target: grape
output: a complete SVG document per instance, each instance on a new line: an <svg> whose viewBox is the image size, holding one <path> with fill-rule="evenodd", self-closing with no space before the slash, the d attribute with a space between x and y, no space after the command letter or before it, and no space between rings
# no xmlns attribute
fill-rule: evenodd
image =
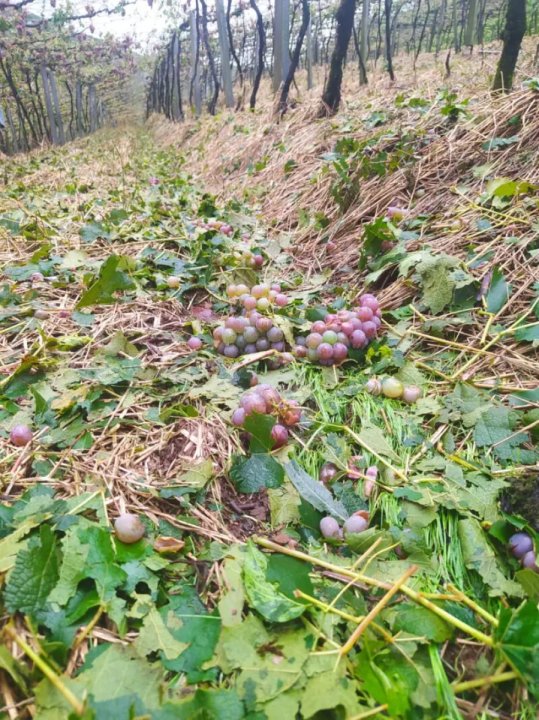
<svg viewBox="0 0 539 720"><path fill-rule="evenodd" d="M357 311L357 316L360 321L364 322L372 320L374 313L370 307L360 307Z"/></svg>
<svg viewBox="0 0 539 720"><path fill-rule="evenodd" d="M271 349L273 349L281 353L283 353L285 349L285 343L282 341L278 342L271 343Z"/></svg>
<svg viewBox="0 0 539 720"><path fill-rule="evenodd" d="M242 427L244 424L246 416L246 411L242 408L237 408L233 413L231 418L232 424L236 427Z"/></svg>
<svg viewBox="0 0 539 720"><path fill-rule="evenodd" d="M395 555L396 554L399 559L403 560L407 559L408 555L404 550L401 545L399 545L394 548Z"/></svg>
<svg viewBox="0 0 539 720"><path fill-rule="evenodd" d="M323 518L320 522L319 528L321 533L324 538L340 538L340 528L338 522L332 517L328 516Z"/></svg>
<svg viewBox="0 0 539 720"><path fill-rule="evenodd" d="M224 351L224 355L229 358L237 358L239 355L239 349L236 345L231 344L227 345L226 344Z"/></svg>
<svg viewBox="0 0 539 720"><path fill-rule="evenodd" d="M229 316L225 321L224 328L234 329L235 323L235 319L233 316Z"/></svg>
<svg viewBox="0 0 539 720"><path fill-rule="evenodd" d="M307 355L308 350L305 346L301 345L296 345L293 349L293 353L295 357L300 358L305 358Z"/></svg>
<svg viewBox="0 0 539 720"><path fill-rule="evenodd" d="M240 400L240 407L244 410L247 415L251 415L254 411L264 415L267 411L267 405L265 400L261 394L257 391L245 393Z"/></svg>
<svg viewBox="0 0 539 720"><path fill-rule="evenodd" d="M224 234L231 234L233 231L232 227L226 224L222 224L220 228L220 231Z"/></svg>
<svg viewBox="0 0 539 720"><path fill-rule="evenodd" d="M223 342L227 345L231 345L236 342L237 334L233 329L229 328L225 328L222 334L222 338Z"/></svg>
<svg viewBox="0 0 539 720"><path fill-rule="evenodd" d="M245 294L249 295L249 288L244 284L238 284L236 287L236 291L235 293L238 297Z"/></svg>
<svg viewBox="0 0 539 720"><path fill-rule="evenodd" d="M306 338L301 336L300 336L295 339L295 341L297 346L305 346L306 344Z"/></svg>
<svg viewBox="0 0 539 720"><path fill-rule="evenodd" d="M245 240L249 240L250 238L249 234L247 233L242 233L241 236L242 239Z"/></svg>
<svg viewBox="0 0 539 720"><path fill-rule="evenodd" d="M195 351L199 350L202 346L202 342L199 337L192 336L188 341L187 343L190 349Z"/></svg>
<svg viewBox="0 0 539 720"><path fill-rule="evenodd" d="M14 426L11 430L10 435L10 439L11 443L18 447L22 447L27 445L32 442L33 434L29 427L23 424L19 424Z"/></svg>
<svg viewBox="0 0 539 720"><path fill-rule="evenodd" d="M380 328L382 324L381 319L377 316L375 315L373 318L372 322L374 323L378 331Z"/></svg>
<svg viewBox="0 0 539 720"><path fill-rule="evenodd" d="M382 252L388 252L396 247L397 243L387 240L385 240L381 242L380 248Z"/></svg>
<svg viewBox="0 0 539 720"><path fill-rule="evenodd" d="M180 284L180 277L171 276L167 278L167 284L169 288L179 288Z"/></svg>
<svg viewBox="0 0 539 720"><path fill-rule="evenodd" d="M281 398L279 392L269 384L260 384L257 389L257 393L262 396L265 401L268 408L274 408L280 404Z"/></svg>
<svg viewBox="0 0 539 720"><path fill-rule="evenodd" d="M43 274L39 272L34 272L29 278L32 283L45 281L44 280L44 276Z"/></svg>
<svg viewBox="0 0 539 720"><path fill-rule="evenodd" d="M331 330L327 330L322 336L323 343L331 345L333 345L338 341L337 334L335 331Z"/></svg>
<svg viewBox="0 0 539 720"><path fill-rule="evenodd" d="M372 296L370 296L365 299L364 295L360 302L362 307L366 307L370 308L373 312L376 312L379 308L378 301Z"/></svg>
<svg viewBox="0 0 539 720"><path fill-rule="evenodd" d="M270 344L267 338L259 338L256 343L256 347L257 351L261 352L270 349Z"/></svg>
<svg viewBox="0 0 539 720"><path fill-rule="evenodd" d="M264 296L264 288L260 285L254 285L251 290L251 295L258 300Z"/></svg>
<svg viewBox="0 0 539 720"><path fill-rule="evenodd" d="M392 377L388 377L383 380L382 385L382 391L385 396L393 399L402 397L404 391L404 387L402 382L397 379Z"/></svg>
<svg viewBox="0 0 539 720"><path fill-rule="evenodd" d="M271 431L270 437L274 442L273 449L277 449L285 445L288 441L288 431L283 425L275 424Z"/></svg>
<svg viewBox="0 0 539 720"><path fill-rule="evenodd" d="M254 310L257 305L257 300L253 296L249 295L243 300L243 306L248 310Z"/></svg>
<svg viewBox="0 0 539 720"><path fill-rule="evenodd" d="M39 320L45 320L49 318L50 317L50 313L45 310L41 309L37 309L34 313L34 317Z"/></svg>
<svg viewBox="0 0 539 720"><path fill-rule="evenodd" d="M256 353L257 351L256 345L253 343L249 343L245 346L244 350L244 354L248 355Z"/></svg>
<svg viewBox="0 0 539 720"><path fill-rule="evenodd" d="M246 299L250 297L251 296L247 293L245 293L239 296L239 301L243 306L244 304Z"/></svg>
<svg viewBox="0 0 539 720"><path fill-rule="evenodd" d="M312 362L317 362L318 360L318 356L317 349L312 348L308 348L307 351L307 359Z"/></svg>
<svg viewBox="0 0 539 720"><path fill-rule="evenodd" d="M273 327L273 323L271 319L266 317L261 316L256 323L256 329L261 332L266 333Z"/></svg>
<svg viewBox="0 0 539 720"><path fill-rule="evenodd" d="M326 324L322 321L315 321L312 325L311 329L311 333L314 333L322 335L327 329Z"/></svg>
<svg viewBox="0 0 539 720"><path fill-rule="evenodd" d="M235 321L233 328L237 333L243 333L248 326L249 326L249 322L247 318L243 317L237 317L236 316Z"/></svg>
<svg viewBox="0 0 539 720"><path fill-rule="evenodd" d="M367 392L374 396L380 395L382 391L382 384L378 378L372 378L367 381L364 387Z"/></svg>
<svg viewBox="0 0 539 720"><path fill-rule="evenodd" d="M337 342L333 347L333 359L337 362L341 362L347 357L348 353L348 348L343 343Z"/></svg>
<svg viewBox="0 0 539 720"><path fill-rule="evenodd" d="M336 476L339 471L338 467L334 464L330 462L326 462L321 466L319 473L319 481L326 485Z"/></svg>
<svg viewBox="0 0 539 720"><path fill-rule="evenodd" d="M286 366L292 363L295 359L293 354L289 352L282 352L280 358L281 362L283 366Z"/></svg>
<svg viewBox="0 0 539 720"><path fill-rule="evenodd" d="M317 349L317 355L318 359L323 360L328 360L333 358L334 351L333 346L328 343L321 343Z"/></svg>
<svg viewBox="0 0 539 720"><path fill-rule="evenodd" d="M364 494L366 498L370 498L370 497L376 486L374 482L371 480L365 480L363 487Z"/></svg>
<svg viewBox="0 0 539 720"><path fill-rule="evenodd" d="M345 347L349 347L350 345L350 341L348 337L348 336L341 332L340 332L338 333L337 334L337 343L335 344L341 344L345 346Z"/></svg>
<svg viewBox="0 0 539 720"><path fill-rule="evenodd" d="M363 331L367 338L371 339L376 336L377 330L377 328L373 321L368 321L363 323Z"/></svg>
<svg viewBox="0 0 539 720"><path fill-rule="evenodd" d="M217 352L220 354L224 355L224 351L227 346L226 346L224 342L220 342L217 347Z"/></svg>
<svg viewBox="0 0 539 720"><path fill-rule="evenodd" d="M533 550L533 542L531 538L528 534L520 532L521 533L515 533L509 540L509 548L511 553L515 558L520 559L527 553Z"/></svg>
<svg viewBox="0 0 539 720"><path fill-rule="evenodd" d="M378 474L378 470L377 466L370 466L365 470L365 475L373 479L376 479Z"/></svg>
<svg viewBox="0 0 539 720"><path fill-rule="evenodd" d="M351 534L355 534L363 532L368 528L368 520L360 515L353 515L345 521L344 526L344 531L345 535L349 533Z"/></svg>
<svg viewBox="0 0 539 720"><path fill-rule="evenodd" d="M416 197L420 198L424 196L426 192L424 188L417 188L415 192Z"/></svg>
<svg viewBox="0 0 539 720"><path fill-rule="evenodd" d="M320 365L325 367L329 367L332 366L335 362L333 358L329 358L327 359L318 359L319 366Z"/></svg>
<svg viewBox="0 0 539 720"><path fill-rule="evenodd" d="M263 266L264 262L264 257L258 254L254 254L252 259L252 263L254 268L259 269Z"/></svg>
<svg viewBox="0 0 539 720"><path fill-rule="evenodd" d="M322 336L318 333L313 332L308 335L306 339L306 346L311 349L316 349L322 342Z"/></svg>
<svg viewBox="0 0 539 720"><path fill-rule="evenodd" d="M324 322L328 325L332 323L338 319L337 316L337 315L329 313L330 314L326 315Z"/></svg>
<svg viewBox="0 0 539 720"><path fill-rule="evenodd" d="M236 293L236 286L233 284L231 284L227 286L226 291L226 295L231 298L235 297Z"/></svg>
<svg viewBox="0 0 539 720"><path fill-rule="evenodd" d="M341 323L339 322L335 322L328 325L328 328L326 332L332 332L336 334L338 334L341 330Z"/></svg>
<svg viewBox="0 0 539 720"><path fill-rule="evenodd" d="M266 311L269 309L270 305L270 301L267 297L263 297L259 299L258 298L256 306L258 310L262 311Z"/></svg>
<svg viewBox="0 0 539 720"><path fill-rule="evenodd" d="M415 385L405 386L403 393L403 399L406 403L411 404L415 403L422 395L422 391L421 388Z"/></svg>
<svg viewBox="0 0 539 720"><path fill-rule="evenodd" d="M278 294L276 291L270 289L267 296L271 303L272 301L272 304L275 300Z"/></svg>
<svg viewBox="0 0 539 720"><path fill-rule="evenodd" d="M277 283L272 283L270 287L271 290L276 292L279 293L281 292L281 286Z"/></svg>
<svg viewBox="0 0 539 720"><path fill-rule="evenodd" d="M258 340L259 336L257 329L251 326L245 328L243 335L247 343L254 343Z"/></svg>
<svg viewBox="0 0 539 720"><path fill-rule="evenodd" d="M213 332L213 336L214 340L218 342L222 341L222 337L224 328L221 326L219 326L215 328Z"/></svg>
<svg viewBox="0 0 539 720"><path fill-rule="evenodd" d="M286 306L288 303L288 297L285 295L280 293L275 297L275 302L277 306L282 307Z"/></svg>
<svg viewBox="0 0 539 720"><path fill-rule="evenodd" d="M333 252L337 249L337 244L332 241L328 240L326 244L326 248L329 254Z"/></svg>
<svg viewBox="0 0 539 720"><path fill-rule="evenodd" d="M536 563L536 555L534 551L528 551L522 558L521 562L523 567L527 569L531 569L534 573L539 573L539 567Z"/></svg>
<svg viewBox="0 0 539 720"><path fill-rule="evenodd" d="M350 321L353 327L354 331L359 330L363 331L363 323L356 317L352 317Z"/></svg>
<svg viewBox="0 0 539 720"><path fill-rule="evenodd" d="M249 382L250 387L254 387L258 385L259 383L259 378L257 374L253 372L252 372L250 381Z"/></svg>
<svg viewBox="0 0 539 720"><path fill-rule="evenodd" d="M283 333L281 329L277 327L271 327L267 332L268 340L273 343L279 342L283 340Z"/></svg>
<svg viewBox="0 0 539 720"><path fill-rule="evenodd" d="M382 311L379 307L375 312L375 317L379 318L380 320L382 317Z"/></svg>
<svg viewBox="0 0 539 720"><path fill-rule="evenodd" d="M255 312L251 312L249 318L249 322L251 326L256 327L257 321L262 317L261 313L254 311Z"/></svg>
<svg viewBox="0 0 539 720"><path fill-rule="evenodd" d="M387 217L394 220L399 221L405 218L407 214L407 210L396 206L389 206L387 210Z"/></svg>
<svg viewBox="0 0 539 720"><path fill-rule="evenodd" d="M247 343L246 342L243 334L238 334L236 339L235 344L241 352L245 347Z"/></svg>
<svg viewBox="0 0 539 720"><path fill-rule="evenodd" d="M351 343L353 348L360 349L364 347L367 343L367 339L365 333L361 330L358 329L353 332L351 338L350 337Z"/></svg>
<svg viewBox="0 0 539 720"><path fill-rule="evenodd" d="M342 323L341 329L342 333L346 335L347 336L351 336L355 328L351 321L346 321Z"/></svg>
<svg viewBox="0 0 539 720"><path fill-rule="evenodd" d="M69 318L71 315L71 313L67 310L62 310L58 312L58 318L63 319Z"/></svg>
<svg viewBox="0 0 539 720"><path fill-rule="evenodd" d="M125 544L131 544L139 541L143 536L145 532L145 528L140 518L136 515L125 513L117 518L114 524L114 530L116 538L121 542Z"/></svg>

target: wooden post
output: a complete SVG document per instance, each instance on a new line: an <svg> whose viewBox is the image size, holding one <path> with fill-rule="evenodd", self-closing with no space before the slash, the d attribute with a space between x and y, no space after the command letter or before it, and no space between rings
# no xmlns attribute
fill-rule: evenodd
<svg viewBox="0 0 539 720"><path fill-rule="evenodd" d="M307 72L307 82L308 88L310 91L313 87L313 54L312 31L312 16L309 21L307 32L306 58Z"/></svg>
<svg viewBox="0 0 539 720"><path fill-rule="evenodd" d="M196 114L198 117L201 113L201 106L202 106L200 85L199 78L199 69L197 61L198 31L196 20L196 11L191 11L190 16L191 51L191 81L193 85L193 90Z"/></svg>
<svg viewBox="0 0 539 720"><path fill-rule="evenodd" d="M51 97L48 80L48 74L45 65L41 65L40 71L44 90L45 100L53 144L58 145L58 135Z"/></svg>
<svg viewBox="0 0 539 720"><path fill-rule="evenodd" d="M274 65L273 88L275 93L287 77L289 65L289 23L290 9L289 0L275 0L274 34Z"/></svg>
<svg viewBox="0 0 539 720"><path fill-rule="evenodd" d="M221 58L221 68L223 85L225 97L226 106L230 108L234 107L234 98L233 94L230 61L230 51L227 32L223 0L216 0L217 18L218 29Z"/></svg>
<svg viewBox="0 0 539 720"><path fill-rule="evenodd" d="M66 143L63 124L63 120L61 114L58 94L54 74L51 70L48 74L53 99L57 123L58 129L60 146Z"/></svg>
<svg viewBox="0 0 539 720"><path fill-rule="evenodd" d="M79 81L76 85L76 108L77 126L77 130L78 136L82 138L84 134L83 113L82 90L82 86Z"/></svg>
<svg viewBox="0 0 539 720"><path fill-rule="evenodd" d="M16 132L13 121L11 113L9 106L6 106L6 116L11 131L13 143L13 152L18 154L19 149Z"/></svg>

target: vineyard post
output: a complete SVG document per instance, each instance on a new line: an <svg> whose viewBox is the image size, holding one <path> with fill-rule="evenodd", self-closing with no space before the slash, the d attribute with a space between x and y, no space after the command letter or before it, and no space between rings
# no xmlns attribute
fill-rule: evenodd
<svg viewBox="0 0 539 720"><path fill-rule="evenodd" d="M65 144L65 136L62 117L60 107L58 94L54 74L51 70L48 74L52 94L57 122L59 137L60 146L61 145Z"/></svg>
<svg viewBox="0 0 539 720"><path fill-rule="evenodd" d="M310 18L307 33L306 57L307 71L307 80L308 88L310 91L313 87L313 58L312 35L312 17Z"/></svg>
<svg viewBox="0 0 539 720"><path fill-rule="evenodd" d="M201 94L199 78L199 72L197 58L198 30L196 20L196 11L191 11L190 16L191 51L191 80L193 84L193 89L195 104L196 114L198 117L201 113Z"/></svg>
<svg viewBox="0 0 539 720"><path fill-rule="evenodd" d="M234 98L233 94L230 61L230 54L223 2L223 0L216 0L218 33L221 57L221 64L222 78L225 97L226 106L230 108L234 107Z"/></svg>
<svg viewBox="0 0 539 720"><path fill-rule="evenodd" d="M58 145L58 134L53 109L46 68L45 65L41 65L41 74L44 91L46 105L52 139L54 145Z"/></svg>
<svg viewBox="0 0 539 720"><path fill-rule="evenodd" d="M82 86L79 81L76 85L76 106L77 126L78 136L83 138L84 132L83 117L82 104L83 106L82 97Z"/></svg>
<svg viewBox="0 0 539 720"><path fill-rule="evenodd" d="M273 87L274 93L278 90L288 74L289 62L289 29L290 7L289 0L275 0L274 37L274 66Z"/></svg>

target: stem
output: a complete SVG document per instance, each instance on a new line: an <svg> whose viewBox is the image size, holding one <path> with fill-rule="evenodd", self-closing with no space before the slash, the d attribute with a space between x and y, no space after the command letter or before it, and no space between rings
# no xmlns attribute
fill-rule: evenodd
<svg viewBox="0 0 539 720"><path fill-rule="evenodd" d="M254 537L255 542L265 548L295 557L299 559L330 570L339 574L373 586L389 590L392 586L369 577L332 564L304 553L280 546L264 538ZM475 638L478 641L492 647L494 646L494 640L490 637L470 626L452 615L430 601L422 594L402 584L401 591L411 599L427 608L445 620L450 624Z"/></svg>
<svg viewBox="0 0 539 720"><path fill-rule="evenodd" d="M64 684L59 677L35 652L15 631L12 627L6 626L4 630L19 646L63 696L72 707L77 715L82 715L84 711L84 706L72 692Z"/></svg>
<svg viewBox="0 0 539 720"><path fill-rule="evenodd" d="M75 640L72 647L72 650L76 650L80 646L84 640L91 632L99 620L104 611L104 607L100 606L98 610L92 619L80 634Z"/></svg>
<svg viewBox="0 0 539 720"><path fill-rule="evenodd" d="M519 677L517 673L513 671L509 671L502 673L459 683L452 685L453 692L458 693L496 683L504 682L515 679Z"/></svg>
<svg viewBox="0 0 539 720"><path fill-rule="evenodd" d="M363 720L373 716L384 711L388 708L388 704L382 705L350 718L350 720Z"/></svg>
<svg viewBox="0 0 539 720"><path fill-rule="evenodd" d="M497 628L499 624L498 619L476 603L457 588L451 584L448 584L448 589L454 593L462 603L466 604L478 614L484 618L489 622Z"/></svg>
<svg viewBox="0 0 539 720"><path fill-rule="evenodd" d="M349 433L360 446L376 457L379 462L380 462L393 472L393 473L404 481L408 482L407 476L400 470L396 468L390 463L382 457L366 443L350 428L346 426L336 426L343 430Z"/></svg>

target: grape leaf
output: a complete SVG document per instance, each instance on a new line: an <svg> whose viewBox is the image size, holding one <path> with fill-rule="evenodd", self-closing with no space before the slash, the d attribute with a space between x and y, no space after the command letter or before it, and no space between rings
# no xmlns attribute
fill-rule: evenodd
<svg viewBox="0 0 539 720"><path fill-rule="evenodd" d="M60 567L58 584L51 592L48 597L49 602L61 605L65 605L75 593L77 588L78 583L85 575L85 563L90 547L80 542L76 527L69 530L65 535L62 541L62 562Z"/></svg>
<svg viewBox="0 0 539 720"><path fill-rule="evenodd" d="M134 284L127 274L123 270L126 265L124 257L120 256L110 255L100 268L99 277L89 289L83 294L76 307L81 308L96 304L109 304L115 302L113 295L116 291L122 290L133 289Z"/></svg>
<svg viewBox="0 0 539 720"><path fill-rule="evenodd" d="M511 665L526 682L530 691L535 697L539 699L539 610L533 601L528 601L512 613L509 609L503 608L500 614L499 625L496 635L499 642L499 647Z"/></svg>
<svg viewBox="0 0 539 720"><path fill-rule="evenodd" d="M11 533L0 541L0 573L5 572L14 566L18 552L27 546L28 540L24 538L32 529L38 525L37 521L29 518Z"/></svg>
<svg viewBox="0 0 539 720"><path fill-rule="evenodd" d="M251 453L257 454L266 453L272 449L274 442L271 438L271 431L275 424L275 418L269 415L265 415L255 412L245 418L244 427L246 431L250 433L251 437L250 446Z"/></svg>
<svg viewBox="0 0 539 720"><path fill-rule="evenodd" d="M387 442L381 429L368 420L364 419L362 422L361 430L359 436L362 441L376 452L381 455L388 457L394 461L400 463L400 458L398 456Z"/></svg>
<svg viewBox="0 0 539 720"><path fill-rule="evenodd" d="M83 241L89 243L95 242L98 238L102 238L105 240L110 240L110 234L101 222L92 222L80 228L80 235Z"/></svg>
<svg viewBox="0 0 539 720"><path fill-rule="evenodd" d="M451 626L442 619L426 608L406 603L398 606L394 627L394 631L404 631L415 636L423 636L429 641L440 643L444 642L452 636L453 632Z"/></svg>
<svg viewBox="0 0 539 720"><path fill-rule="evenodd" d="M237 491L241 493L249 494L258 492L261 487L266 488L278 488L284 481L284 471L282 466L269 454L256 454L249 458L237 455L233 456L232 466L230 472L230 477Z"/></svg>
<svg viewBox="0 0 539 720"><path fill-rule="evenodd" d="M8 612L13 613L19 611L35 617L37 613L45 608L48 595L55 586L58 579L58 553L56 539L52 529L47 525L42 525L39 538L32 538L27 549L21 550L18 554L4 594L5 605Z"/></svg>
<svg viewBox="0 0 539 720"><path fill-rule="evenodd" d="M224 565L221 571L225 579L226 590L222 594L218 604L219 612L223 626L228 627L232 627L241 624L242 620L242 612L245 601L245 594L243 586L242 576L243 558L244 554L239 548L235 547L230 549L225 560Z"/></svg>
<svg viewBox="0 0 539 720"><path fill-rule="evenodd" d="M316 509L329 514L344 521L348 518L348 513L345 507L340 501L334 500L329 490L314 479L299 466L297 462L294 460L285 465L286 474L297 490L302 498L308 502Z"/></svg>
<svg viewBox="0 0 539 720"><path fill-rule="evenodd" d="M178 641L171 633L165 624L162 614L153 606L144 619L143 625L134 646L141 656L145 656L158 650L162 653L167 660L174 660L186 650L188 644Z"/></svg>
<svg viewBox="0 0 539 720"><path fill-rule="evenodd" d="M221 689L198 689L192 698L178 703L168 703L156 712L152 713L153 720L194 720L198 718L205 720L242 720L246 717L243 704L239 699L235 690Z"/></svg>
<svg viewBox="0 0 539 720"><path fill-rule="evenodd" d="M365 711L366 707L359 704L355 685L346 678L337 678L334 671L328 671L316 675L308 680L301 698L301 716L307 719L324 711L332 710L341 707L345 709L347 718L360 714L361 710Z"/></svg>
<svg viewBox="0 0 539 720"><path fill-rule="evenodd" d="M499 268L496 266L493 271L492 279L491 280L489 290L486 296L487 308L487 312L495 314L505 305L511 294L512 290L512 286L506 282L505 277Z"/></svg>
<svg viewBox="0 0 539 720"><path fill-rule="evenodd" d="M514 433L515 429L518 423L518 414L505 407L493 407L481 415L477 422L474 432L474 437L477 447L493 447L493 453L501 459L519 459L520 452L516 446L530 439L527 433Z"/></svg>
<svg viewBox="0 0 539 720"><path fill-rule="evenodd" d="M118 566L113 545L112 537L104 529L97 527L90 527L81 530L79 536L82 542L90 546L85 569L86 576L95 579L100 596L103 601L110 600L114 594L114 590L122 584L128 575Z"/></svg>

